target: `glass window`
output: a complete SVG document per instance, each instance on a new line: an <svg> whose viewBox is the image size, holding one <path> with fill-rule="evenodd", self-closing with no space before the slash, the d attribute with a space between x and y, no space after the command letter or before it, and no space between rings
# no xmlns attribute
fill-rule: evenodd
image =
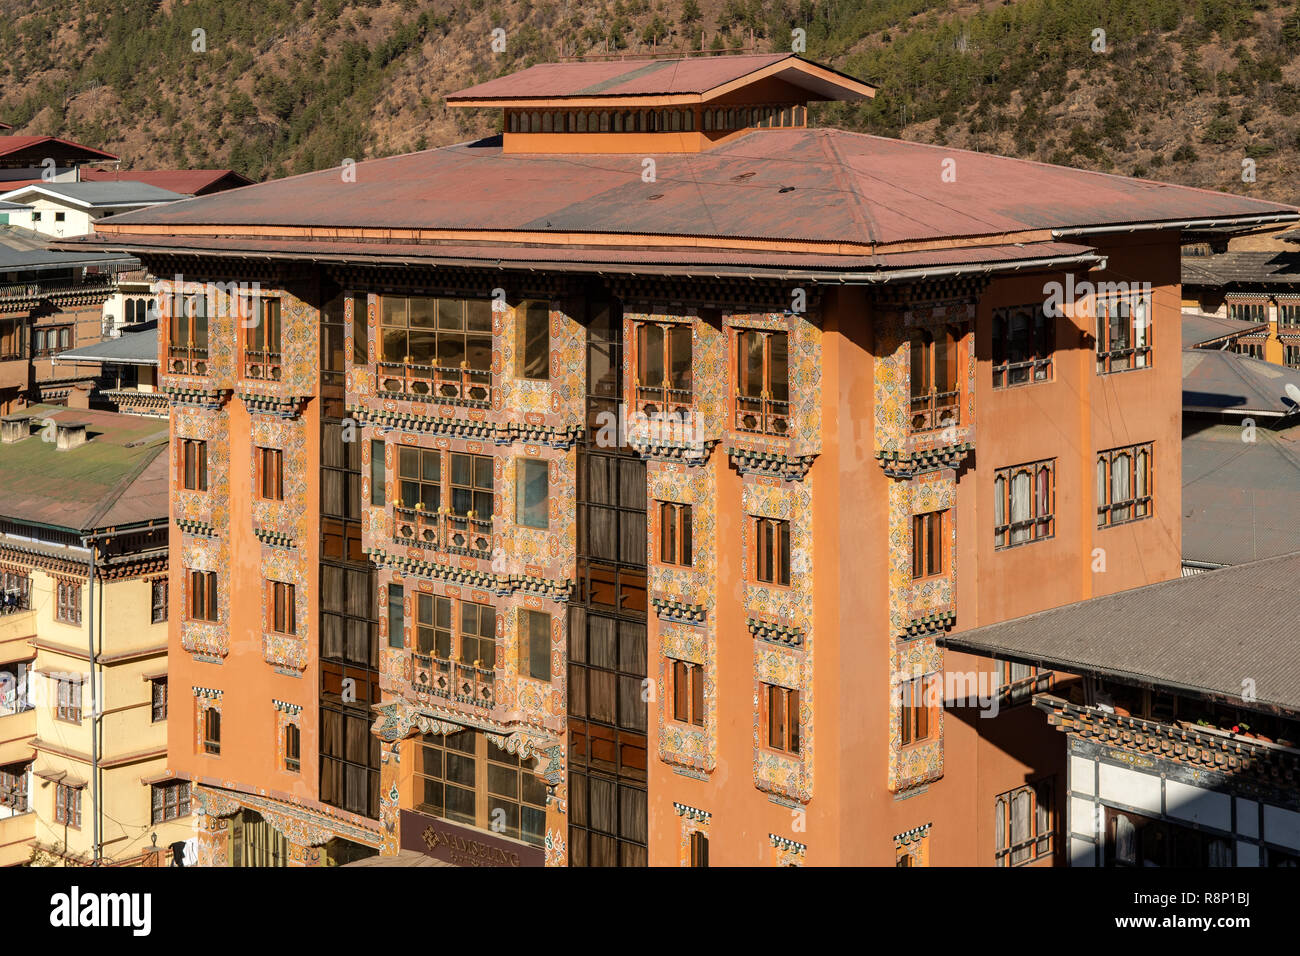
<svg viewBox="0 0 1300 956"><path fill-rule="evenodd" d="M549 525L549 461L529 458L518 458L517 462L518 468L516 494L516 523L522 526L539 529L546 529Z"/></svg>

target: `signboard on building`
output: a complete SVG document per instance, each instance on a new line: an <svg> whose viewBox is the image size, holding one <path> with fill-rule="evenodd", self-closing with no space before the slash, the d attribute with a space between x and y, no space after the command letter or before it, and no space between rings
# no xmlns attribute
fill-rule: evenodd
<svg viewBox="0 0 1300 956"><path fill-rule="evenodd" d="M414 850L456 866L475 867L544 867L545 857L543 849L477 829L466 827L410 810L400 810L400 848Z"/></svg>

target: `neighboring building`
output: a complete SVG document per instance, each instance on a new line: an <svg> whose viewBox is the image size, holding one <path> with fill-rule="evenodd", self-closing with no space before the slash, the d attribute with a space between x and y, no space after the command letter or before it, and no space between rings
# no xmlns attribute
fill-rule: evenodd
<svg viewBox="0 0 1300 956"><path fill-rule="evenodd" d="M131 169L127 170L81 169L81 180L85 182L131 181L143 183L162 189L189 196L202 196L252 184L252 180L230 169L156 170Z"/></svg>
<svg viewBox="0 0 1300 956"><path fill-rule="evenodd" d="M1183 477L1182 553L1184 575L1300 551L1300 406L1288 391L1288 385L1300 396L1300 372L1239 354L1191 349L1184 352Z"/></svg>
<svg viewBox="0 0 1300 956"><path fill-rule="evenodd" d="M864 99L871 87L792 55L542 65L447 97L449 105L504 109L502 137L358 164L355 184L328 170L114 218L73 247L137 254L152 274L189 280L164 306L161 388L172 402L174 592L187 610L172 625L170 670L189 713L170 728L170 768L193 783L202 864L324 863L411 850L470 865L1050 865L1058 860L1067 788L1061 744L1027 702L1053 675L940 646L944 635L1180 576L1180 230L1187 223L1295 222L1293 207L1018 160L806 126L809 101ZM1051 314L1044 301L1083 282L1108 284Z"/></svg>
<svg viewBox="0 0 1300 956"><path fill-rule="evenodd" d="M0 202L0 226L9 225L11 215L21 214L26 215L30 212L29 207L22 204L7 202Z"/></svg>
<svg viewBox="0 0 1300 956"><path fill-rule="evenodd" d="M1300 369L1300 251L1294 243L1300 242L1300 229L1279 234L1275 231L1266 236L1231 236L1225 233L1221 242L1202 249L1195 244L1185 249L1182 260L1183 306L1205 313L1255 325L1257 329L1234 336L1229 349L1260 359Z"/></svg>
<svg viewBox="0 0 1300 956"><path fill-rule="evenodd" d="M65 238L85 235L93 232L95 223L114 215L185 199L185 195L138 182L119 181L115 182L44 182L31 184L0 194L0 200L25 205L29 211L10 213L10 223L52 238Z"/></svg>
<svg viewBox="0 0 1300 956"><path fill-rule="evenodd" d="M0 135L0 185L10 190L32 182L55 182L66 183L79 181L79 171L83 165L119 160L115 155L53 136L32 136Z"/></svg>
<svg viewBox="0 0 1300 956"><path fill-rule="evenodd" d="M57 361L60 365L89 365L103 369L90 396L90 406L118 412L166 419L170 413L170 402L167 396L158 390L158 352L159 338L156 320L125 326L117 337L58 354Z"/></svg>
<svg viewBox="0 0 1300 956"><path fill-rule="evenodd" d="M1067 735L1066 826L1072 866L1300 867L1300 667L1296 589L1300 576L1300 553L1292 553L1097 598L945 638L948 648L1001 657L1027 667L1069 671L1081 678L1033 700L1052 725Z"/></svg>
<svg viewBox="0 0 1300 956"><path fill-rule="evenodd" d="M139 266L138 259L89 251L51 252L43 238L23 229L0 226L0 414L11 412L25 403L86 404L99 371L95 366L56 366L56 354L100 340L105 333L103 317L106 303L117 293L116 274Z"/></svg>
<svg viewBox="0 0 1300 956"><path fill-rule="evenodd" d="M36 405L0 420L0 586L6 605L0 619L0 808L0 863L168 865L158 854L191 838L188 783L167 774L168 686L167 682L168 556L167 548L168 436L165 422L101 412Z"/></svg>

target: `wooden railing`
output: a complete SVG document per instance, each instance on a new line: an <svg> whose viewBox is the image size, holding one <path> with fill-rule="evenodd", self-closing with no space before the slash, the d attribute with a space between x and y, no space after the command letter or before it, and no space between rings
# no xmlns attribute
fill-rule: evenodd
<svg viewBox="0 0 1300 956"><path fill-rule="evenodd" d="M245 355L245 378L273 382L280 381L282 374L282 353L278 351L268 351L246 350Z"/></svg>
<svg viewBox="0 0 1300 956"><path fill-rule="evenodd" d="M914 432L929 431L957 425L959 421L959 390L941 392L931 389L927 394L911 397L911 427Z"/></svg>
<svg viewBox="0 0 1300 956"><path fill-rule="evenodd" d="M421 547L437 547L439 540L439 528L441 515L435 511L394 506L394 540L398 543Z"/></svg>
<svg viewBox="0 0 1300 956"><path fill-rule="evenodd" d="M759 397L737 395L736 400L736 430L778 436L785 436L789 434L789 402L772 399L767 393Z"/></svg>
<svg viewBox="0 0 1300 956"><path fill-rule="evenodd" d="M495 701L495 673L493 669L448 660L429 654L423 654L418 652L412 652L412 684L419 691L443 698L486 708L493 708Z"/></svg>
<svg viewBox="0 0 1300 956"><path fill-rule="evenodd" d="M172 374L201 376L207 374L208 360L208 350L204 348L193 348L177 346L169 346L166 372Z"/></svg>
<svg viewBox="0 0 1300 956"><path fill-rule="evenodd" d="M688 389L678 389L670 387L667 382L659 386L647 386L638 382L635 386L636 406L638 410L650 416L659 415L689 415L692 407L692 391Z"/></svg>
<svg viewBox="0 0 1300 956"><path fill-rule="evenodd" d="M378 367L378 384L380 391L396 395L403 395L425 400L488 406L491 400L491 373L489 369L476 369L465 366L455 368L409 363L379 362Z"/></svg>
<svg viewBox="0 0 1300 956"><path fill-rule="evenodd" d="M491 557L493 520L478 518L473 512L462 515L447 511L434 511L394 506L393 537L395 542L415 547L438 548L448 552L483 558Z"/></svg>

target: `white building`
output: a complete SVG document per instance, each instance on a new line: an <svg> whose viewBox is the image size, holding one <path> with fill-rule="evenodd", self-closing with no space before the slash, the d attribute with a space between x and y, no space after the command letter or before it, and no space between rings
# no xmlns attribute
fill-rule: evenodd
<svg viewBox="0 0 1300 956"><path fill-rule="evenodd" d="M53 238L67 238L91 234L95 222L108 216L185 199L192 197L135 181L110 182L45 182L29 184L0 195L0 203L16 204L26 209L7 209L10 225L22 227Z"/></svg>

